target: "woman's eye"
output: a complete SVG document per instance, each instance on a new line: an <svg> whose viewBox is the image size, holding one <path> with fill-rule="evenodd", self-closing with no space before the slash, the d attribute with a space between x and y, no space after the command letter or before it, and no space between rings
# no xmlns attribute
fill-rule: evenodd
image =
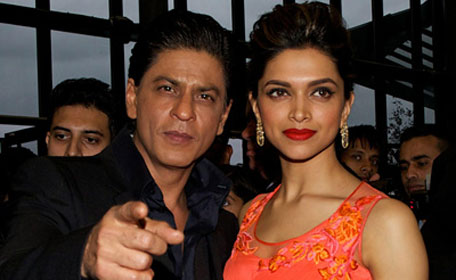
<svg viewBox="0 0 456 280"><path fill-rule="evenodd" d="M318 88L311 94L313 95L324 98L327 98L331 96L334 92L325 87L321 87L323 88Z"/></svg>
<svg viewBox="0 0 456 280"><path fill-rule="evenodd" d="M289 93L284 89L279 88L276 88L269 90L267 93L268 96L275 97L279 97L287 95Z"/></svg>

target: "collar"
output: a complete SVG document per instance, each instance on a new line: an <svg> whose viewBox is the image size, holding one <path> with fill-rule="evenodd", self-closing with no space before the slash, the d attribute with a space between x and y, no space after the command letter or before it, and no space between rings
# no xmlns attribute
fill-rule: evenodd
<svg viewBox="0 0 456 280"><path fill-rule="evenodd" d="M201 226L201 221L211 228L217 224L218 212L222 206L230 190L231 182L220 170L207 159L200 159L194 166L187 183L185 187L188 207L192 213L199 217L192 223L193 219L188 222L187 229ZM150 192L147 195L154 201L158 208L164 208L163 196L161 191L150 174L144 161L141 155L134 144L131 135L133 131L125 126L119 133L113 141L111 145L115 161L123 179L126 185L129 196L133 195L133 199L138 199L142 196L144 191ZM153 187L146 188L149 184Z"/></svg>

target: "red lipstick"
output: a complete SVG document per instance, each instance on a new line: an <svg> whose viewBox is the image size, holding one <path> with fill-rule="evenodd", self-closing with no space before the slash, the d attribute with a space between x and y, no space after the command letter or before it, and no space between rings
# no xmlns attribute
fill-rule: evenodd
<svg viewBox="0 0 456 280"><path fill-rule="evenodd" d="M308 129L288 129L282 132L289 138L293 140L301 141L306 140L313 136L316 132L316 131Z"/></svg>

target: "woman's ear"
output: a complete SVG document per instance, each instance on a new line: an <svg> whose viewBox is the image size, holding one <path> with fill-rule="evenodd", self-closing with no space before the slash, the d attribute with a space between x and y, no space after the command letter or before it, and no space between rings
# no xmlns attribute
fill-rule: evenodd
<svg viewBox="0 0 456 280"><path fill-rule="evenodd" d="M344 101L344 107L342 113L341 122L339 127L343 127L341 126L346 122L347 122L351 109L352 106L355 98L353 90L352 92L351 90L349 98Z"/></svg>
<svg viewBox="0 0 456 280"><path fill-rule="evenodd" d="M261 120L261 116L258 107L257 99L254 98L252 92L253 91L250 91L248 97L249 97L249 101L252 108L252 110L257 120Z"/></svg>

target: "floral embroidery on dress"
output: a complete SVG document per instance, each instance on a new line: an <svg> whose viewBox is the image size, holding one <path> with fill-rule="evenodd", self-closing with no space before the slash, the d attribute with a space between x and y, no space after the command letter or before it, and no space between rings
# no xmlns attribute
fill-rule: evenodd
<svg viewBox="0 0 456 280"><path fill-rule="evenodd" d="M359 242L359 237L362 229L363 219L361 212L364 206L382 197L378 195L372 195L359 198L353 205L349 201L345 201L339 208L327 221L325 225L314 230L302 242L298 238L279 250L275 255L270 258L260 258L258 265L258 270L268 270L272 273L283 267L289 267L294 264L301 261L306 260L314 263L322 279L342 279L347 280L351 279L350 272L357 269L359 265L353 258L355 251ZM247 230L253 223L257 221L263 209L270 197L268 196L255 202L248 210L241 225L241 229L233 249L246 255L254 254L258 248L250 244L254 239Z"/></svg>

